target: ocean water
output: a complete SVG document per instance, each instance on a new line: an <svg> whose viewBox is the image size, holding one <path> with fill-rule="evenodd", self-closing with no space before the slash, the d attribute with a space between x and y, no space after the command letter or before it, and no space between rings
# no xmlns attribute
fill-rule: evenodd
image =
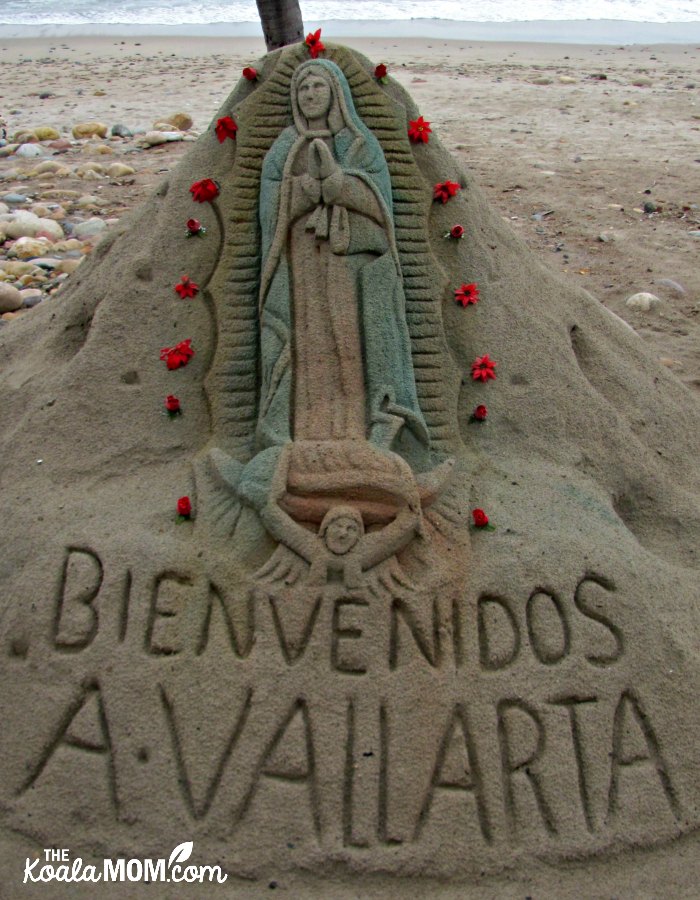
<svg viewBox="0 0 700 900"><path fill-rule="evenodd" d="M390 3L378 0L301 0L304 23L327 22L337 20L361 22L404 21L423 19L487 23L548 21L603 20L664 24L700 21L700 0L394 0ZM0 25L46 26L145 25L205 25L217 23L258 23L258 15L255 0L132 0L0 0Z"/></svg>

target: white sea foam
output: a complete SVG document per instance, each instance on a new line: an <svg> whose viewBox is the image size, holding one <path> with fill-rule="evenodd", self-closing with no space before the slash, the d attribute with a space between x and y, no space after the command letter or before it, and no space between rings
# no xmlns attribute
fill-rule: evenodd
<svg viewBox="0 0 700 900"><path fill-rule="evenodd" d="M304 21L308 23L337 20L366 21L404 21L414 19L437 19L464 22L510 22L596 20L661 23L700 22L700 0L395 0L390 4L381 0L301 0ZM193 25L215 23L258 22L255 0L171 0L167 4L161 0L0 0L0 25Z"/></svg>

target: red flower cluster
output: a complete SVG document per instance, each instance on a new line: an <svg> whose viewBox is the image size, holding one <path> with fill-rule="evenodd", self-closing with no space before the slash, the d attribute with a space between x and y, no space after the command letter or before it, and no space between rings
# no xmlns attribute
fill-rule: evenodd
<svg viewBox="0 0 700 900"><path fill-rule="evenodd" d="M496 380L495 367L498 364L487 355L479 357L472 363L471 370L472 378L476 381L486 382L491 379Z"/></svg>
<svg viewBox="0 0 700 900"><path fill-rule="evenodd" d="M455 196L460 189L460 184L448 180L444 182L436 184L434 187L434 200L440 200L443 204L447 203L449 199Z"/></svg>
<svg viewBox="0 0 700 900"><path fill-rule="evenodd" d="M475 420L481 422L487 419L488 413L487 407L484 405L478 405L474 410L472 417Z"/></svg>
<svg viewBox="0 0 700 900"><path fill-rule="evenodd" d="M256 69L252 67L245 67L242 71L242 76L251 82L257 80L258 74Z"/></svg>
<svg viewBox="0 0 700 900"><path fill-rule="evenodd" d="M430 122L424 120L423 116L419 116L417 120L409 120L408 135L411 141L415 143L428 143L430 134L432 130L430 126Z"/></svg>
<svg viewBox="0 0 700 900"><path fill-rule="evenodd" d="M183 275L179 283L175 285L174 289L182 299L187 299L195 297L199 291L199 286L190 279L188 275Z"/></svg>
<svg viewBox="0 0 700 900"><path fill-rule="evenodd" d="M234 119L229 116L218 118L215 132L218 140L221 144L228 138L235 140L238 127Z"/></svg>
<svg viewBox="0 0 700 900"><path fill-rule="evenodd" d="M482 528L488 526L489 522L488 516L486 514L483 509L477 508L472 511L472 515L475 527Z"/></svg>
<svg viewBox="0 0 700 900"><path fill-rule="evenodd" d="M180 402L178 397L174 395L168 395L165 400L165 405L166 409L169 414L174 415L181 413L181 407Z"/></svg>
<svg viewBox="0 0 700 900"><path fill-rule="evenodd" d="M177 504L177 513L181 516L187 518L191 515L192 509L192 505L189 496L183 496L178 499Z"/></svg>
<svg viewBox="0 0 700 900"><path fill-rule="evenodd" d="M309 49L310 56L314 59L318 58L320 52L325 50L325 46L321 41L321 29L319 28L316 32L308 34L305 40L305 42Z"/></svg>
<svg viewBox="0 0 700 900"><path fill-rule="evenodd" d="M168 370L173 370L186 365L195 353L191 346L191 338L180 342L171 348L162 348L160 354L160 359L166 362Z"/></svg>
<svg viewBox="0 0 700 900"><path fill-rule="evenodd" d="M479 299L479 291L476 283L471 283L469 284L463 284L454 291L455 301L461 304L464 309L469 305L473 305L477 303Z"/></svg>
<svg viewBox="0 0 700 900"><path fill-rule="evenodd" d="M376 79L380 81L384 81L387 76L387 65L381 63L376 66L374 74Z"/></svg>
<svg viewBox="0 0 700 900"><path fill-rule="evenodd" d="M200 203L209 202L216 198L219 193L219 186L215 181L209 178L205 178L192 184L189 189L195 201Z"/></svg>
<svg viewBox="0 0 700 900"><path fill-rule="evenodd" d="M187 233L186 231L187 236L191 236L202 235L206 233L206 229L202 226L200 221L194 218L191 218L186 221Z"/></svg>
<svg viewBox="0 0 700 900"><path fill-rule="evenodd" d="M460 239L464 236L465 230L462 225L457 224L453 226L449 232L444 236L447 238Z"/></svg>

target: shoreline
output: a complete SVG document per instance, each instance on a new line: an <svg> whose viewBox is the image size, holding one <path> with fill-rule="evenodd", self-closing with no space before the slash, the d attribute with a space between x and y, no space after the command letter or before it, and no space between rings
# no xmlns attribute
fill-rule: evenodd
<svg viewBox="0 0 700 900"><path fill-rule="evenodd" d="M408 20L370 20L366 21L324 20L306 25L307 29L321 27L328 39L378 37L444 39L507 43L559 43L593 45L607 45L694 44L700 42L700 21L665 23L636 22L621 20L547 20L496 22L477 22L431 19L412 19ZM131 25L93 23L89 24L0 24L0 40L24 40L40 38L61 39L71 37L143 37L262 38L260 22L225 22L179 25L143 23Z"/></svg>

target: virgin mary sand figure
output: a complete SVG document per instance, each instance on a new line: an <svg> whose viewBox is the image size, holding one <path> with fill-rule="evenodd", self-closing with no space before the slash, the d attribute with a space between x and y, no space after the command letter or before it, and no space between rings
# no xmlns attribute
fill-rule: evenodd
<svg viewBox="0 0 700 900"><path fill-rule="evenodd" d="M295 441L370 441L387 449L400 430L404 441L428 447L428 433L417 399L399 262L394 234L390 177L379 143L356 113L348 84L341 70L329 60L314 60L300 65L292 79L291 96L294 124L283 131L270 150L263 165L260 204L262 239L262 270L260 296L262 384L257 436L259 449Z"/></svg>

